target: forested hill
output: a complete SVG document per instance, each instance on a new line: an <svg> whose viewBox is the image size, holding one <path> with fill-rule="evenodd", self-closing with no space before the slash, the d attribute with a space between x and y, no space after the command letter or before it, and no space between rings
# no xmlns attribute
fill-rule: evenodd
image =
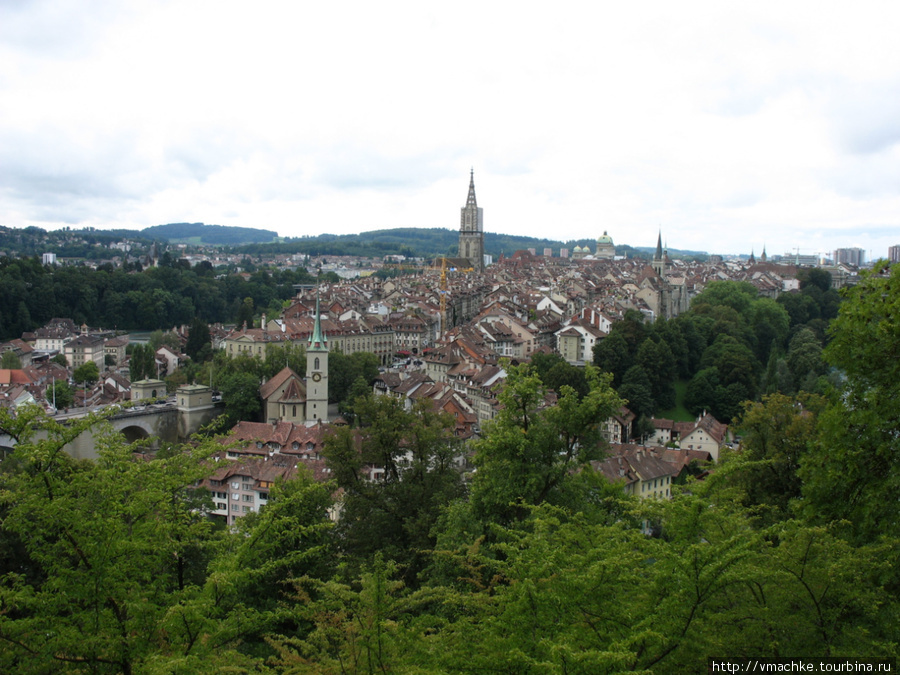
<svg viewBox="0 0 900 675"><path fill-rule="evenodd" d="M428 257L457 254L459 234L457 230L441 228L396 228L343 235L325 234L312 237L290 238L271 244L252 244L241 247L236 251L254 255L270 253L290 254L299 253L314 255L347 255L376 256L394 254ZM534 249L540 255L545 248L549 248L558 256L560 248L568 248L571 253L575 246L588 246L592 252L596 249L596 240L592 238L563 241L489 232L484 234L485 242L485 252L497 258L502 254L508 256L519 250ZM628 257L651 257L655 248L648 247L633 248L627 245L617 245L616 254ZM671 250L669 255L688 256L706 256L704 252L680 251Z"/></svg>
<svg viewBox="0 0 900 675"><path fill-rule="evenodd" d="M185 243L197 245L225 245L232 246L250 243L264 243L276 241L278 232L253 228L216 225L209 225L202 223L173 223L146 228L134 234L146 239L157 240L164 240L175 243Z"/></svg>
<svg viewBox="0 0 900 675"><path fill-rule="evenodd" d="M426 258L457 255L459 234L457 230L441 228L396 228L341 235L323 234L312 236L279 238L278 232L253 228L192 223L174 223L137 230L120 229L102 230L91 228L47 231L34 227L21 229L0 227L0 256L25 257L51 252L61 257L101 259L109 257L109 248L115 242L125 241L147 247L155 241L199 247L214 246L249 255L299 254L316 255L352 255L376 258L391 254ZM496 259L502 254L508 256L520 250L534 249L540 255L547 247L557 256L562 248L567 248L571 254L576 246L586 246L593 252L596 248L596 241L590 237L563 241L490 232L485 232L485 251ZM655 247L633 247L627 244L616 245L617 256L651 258ZM706 252L672 250L668 251L672 257L705 259Z"/></svg>

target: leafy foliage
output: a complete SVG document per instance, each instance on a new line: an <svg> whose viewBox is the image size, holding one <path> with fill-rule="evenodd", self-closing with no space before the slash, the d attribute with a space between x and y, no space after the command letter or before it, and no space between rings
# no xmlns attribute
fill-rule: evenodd
<svg viewBox="0 0 900 675"><path fill-rule="evenodd" d="M590 391L582 398L569 386L561 386L555 406L547 403L545 385L527 366L507 366L507 380L499 396L500 412L488 427L486 435L476 443L474 461L477 471L472 482L471 504L475 517L485 522L508 524L526 517L529 506L545 502L576 507L583 496L573 489L572 472L585 467L591 459L599 459L603 453L601 423L621 407L622 401L610 386L610 376L601 374L589 366L587 373Z"/></svg>
<svg viewBox="0 0 900 675"><path fill-rule="evenodd" d="M356 399L352 409L359 427L337 427L325 443L325 458L339 487L343 489L342 516L338 527L342 549L357 566L379 551L399 564L407 584L413 584L425 565L426 552L433 547L435 539L432 531L442 507L462 495L462 477L458 467L460 447L452 432L454 424L450 416L434 409L432 401L426 399L419 402L408 412L402 402L392 397L370 395ZM364 477L366 467L379 467L379 475L370 481Z"/></svg>

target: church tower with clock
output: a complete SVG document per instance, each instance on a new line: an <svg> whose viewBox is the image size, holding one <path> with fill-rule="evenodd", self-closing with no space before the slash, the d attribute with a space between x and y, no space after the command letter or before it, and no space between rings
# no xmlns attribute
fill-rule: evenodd
<svg viewBox="0 0 900 675"><path fill-rule="evenodd" d="M474 184L474 169L470 173L470 182L466 204L461 210L461 218L458 257L467 259L475 272L482 272L484 268L484 242L483 219L483 209L477 206Z"/></svg>
<svg viewBox="0 0 900 675"><path fill-rule="evenodd" d="M307 344L306 353L307 364L306 369L306 425L310 426L322 422L328 422L328 347L327 338L321 326L319 295L317 287L314 327Z"/></svg>

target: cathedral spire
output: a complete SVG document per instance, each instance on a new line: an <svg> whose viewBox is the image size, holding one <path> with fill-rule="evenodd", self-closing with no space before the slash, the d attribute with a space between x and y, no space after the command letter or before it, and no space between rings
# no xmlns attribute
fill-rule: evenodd
<svg viewBox="0 0 900 675"><path fill-rule="evenodd" d="M656 248L656 252L654 258L656 260L663 260L663 252L661 234L661 229L658 236L658 240Z"/></svg>
<svg viewBox="0 0 900 675"><path fill-rule="evenodd" d="M483 222L483 209L477 206L474 184L474 170L473 167L470 171L470 181L466 204L461 210L460 230L458 252L458 256L467 260L471 269L477 272L482 272L484 268L484 245Z"/></svg>
<svg viewBox="0 0 900 675"><path fill-rule="evenodd" d="M470 168L470 182L467 199L466 206L469 207L473 207L477 208L477 204L476 199L474 183L474 168Z"/></svg>

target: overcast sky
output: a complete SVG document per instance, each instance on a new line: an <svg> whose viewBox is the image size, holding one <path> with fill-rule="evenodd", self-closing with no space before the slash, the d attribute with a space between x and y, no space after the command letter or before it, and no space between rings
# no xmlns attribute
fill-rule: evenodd
<svg viewBox="0 0 900 675"><path fill-rule="evenodd" d="M876 258L900 241L900 2L879 2L529 2L325 1L256 2L0 0L0 226L134 228L183 221L273 229L283 236L347 233L394 227L458 227L472 167L486 231L570 240L609 233L617 244L653 246L659 231L670 248L732 253L830 252L839 247L860 247Z"/></svg>

